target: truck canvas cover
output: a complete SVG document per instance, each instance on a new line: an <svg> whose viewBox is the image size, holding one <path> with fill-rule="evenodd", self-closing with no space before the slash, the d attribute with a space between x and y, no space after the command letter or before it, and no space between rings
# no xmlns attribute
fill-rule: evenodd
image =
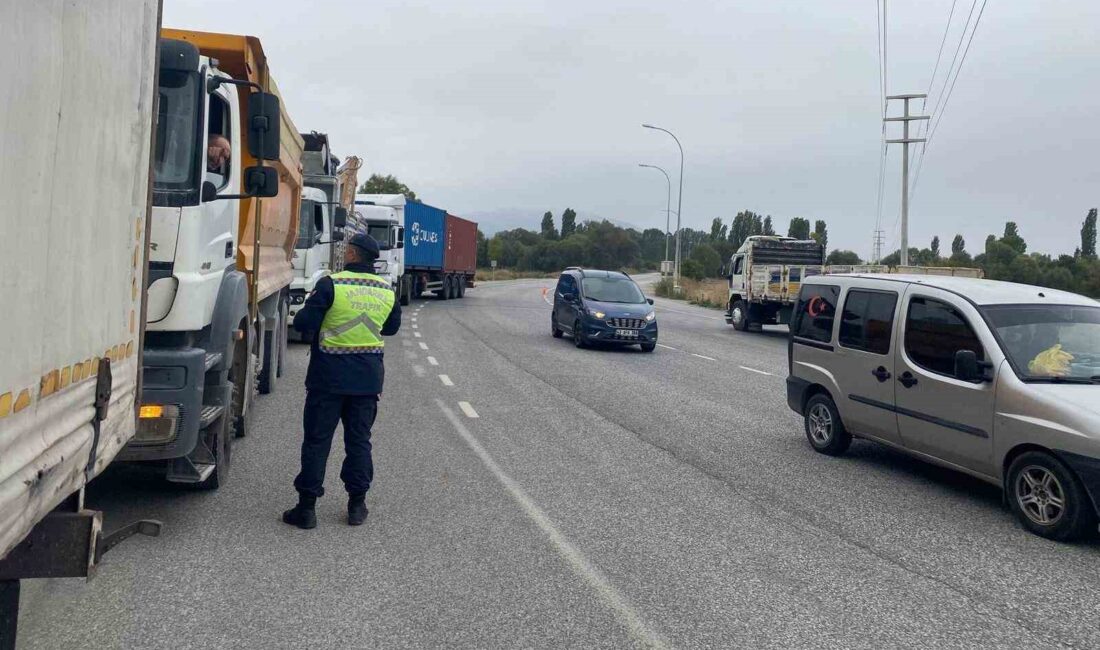
<svg viewBox="0 0 1100 650"><path fill-rule="evenodd" d="M9 62L0 95L0 152L0 184L5 203L0 213L0 278L7 296L0 348L0 557L7 555L41 518L102 470L133 435L135 428L145 261L158 13L157 0L106 0L94 2L0 2L0 57ZM94 427L97 374L109 364L112 382L106 417L95 440Z"/></svg>

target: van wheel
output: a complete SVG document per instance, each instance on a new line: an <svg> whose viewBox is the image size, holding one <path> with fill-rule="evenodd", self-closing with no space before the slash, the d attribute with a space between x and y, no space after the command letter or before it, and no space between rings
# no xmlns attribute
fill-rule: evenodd
<svg viewBox="0 0 1100 650"><path fill-rule="evenodd" d="M582 326L579 320L574 322L572 336L575 347L580 348L586 348L588 344L583 333Z"/></svg>
<svg viewBox="0 0 1100 650"><path fill-rule="evenodd" d="M642 351L645 352L650 353L654 351L656 347L656 343L641 343L640 346Z"/></svg>
<svg viewBox="0 0 1100 650"><path fill-rule="evenodd" d="M553 338L562 338L564 332L558 328L555 320L553 316L551 318L551 331Z"/></svg>
<svg viewBox="0 0 1100 650"><path fill-rule="evenodd" d="M806 405L804 418L805 422L805 430L808 440L815 451L832 456L842 455L850 446L852 439L850 433L846 431L834 402L827 394L817 394L810 398Z"/></svg>
<svg viewBox="0 0 1100 650"><path fill-rule="evenodd" d="M748 305L742 300L735 301L730 309L731 317L731 321L736 330L741 331L746 331L749 327L750 322Z"/></svg>
<svg viewBox="0 0 1100 650"><path fill-rule="evenodd" d="M1036 535L1058 541L1071 541L1083 538L1095 530L1097 518L1091 502L1085 490L1074 473L1053 455L1038 451L1031 451L1022 454L1013 461L1009 468L1005 488L1008 492L1010 506L1024 527Z"/></svg>

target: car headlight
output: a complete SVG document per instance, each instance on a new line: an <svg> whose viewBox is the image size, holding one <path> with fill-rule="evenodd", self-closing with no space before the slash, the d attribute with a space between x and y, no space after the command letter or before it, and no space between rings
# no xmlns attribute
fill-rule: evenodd
<svg viewBox="0 0 1100 650"><path fill-rule="evenodd" d="M645 320L648 322L652 322L655 320L656 316L655 312L650 312L645 316Z"/></svg>
<svg viewBox="0 0 1100 650"><path fill-rule="evenodd" d="M591 315L598 319L603 319L607 315L603 312L596 310L598 311L590 311Z"/></svg>

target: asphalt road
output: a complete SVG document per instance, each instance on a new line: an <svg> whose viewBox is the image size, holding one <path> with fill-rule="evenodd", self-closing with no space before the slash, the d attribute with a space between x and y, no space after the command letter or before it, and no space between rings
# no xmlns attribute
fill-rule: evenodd
<svg viewBox="0 0 1100 650"><path fill-rule="evenodd" d="M364 528L346 526L336 443L316 530L302 531L282 525L278 515L293 502L307 348L292 346L289 372L273 395L259 399L251 436L236 442L232 482L214 494L166 487L131 471L112 471L91 488L88 503L107 512L108 528L133 518L159 517L167 527L160 539L133 539L111 551L94 581L29 581L24 588L21 648L299 647L920 647L1100 647L1100 543L1062 545L1029 535L1002 506L997 489L859 440L844 458L827 458L809 450L798 418L785 405L786 348L783 330L741 334L726 325L718 312L658 299L661 346L652 355L633 350L580 350L549 335L549 310L541 291L551 280L484 283L459 301L423 301L408 309L402 332L388 343L386 392L375 432L376 483L368 498L371 513Z"/></svg>

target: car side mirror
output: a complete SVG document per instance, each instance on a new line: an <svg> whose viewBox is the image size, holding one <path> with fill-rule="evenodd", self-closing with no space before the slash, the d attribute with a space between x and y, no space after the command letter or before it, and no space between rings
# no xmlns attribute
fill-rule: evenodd
<svg viewBox="0 0 1100 650"><path fill-rule="evenodd" d="M654 300L651 298L647 298L646 301L649 305L654 305Z"/></svg>
<svg viewBox="0 0 1100 650"><path fill-rule="evenodd" d="M969 350L959 350L955 352L954 363L954 374L956 378L963 381L973 382L983 379L975 351Z"/></svg>
<svg viewBox="0 0 1100 650"><path fill-rule="evenodd" d="M213 201L217 199L217 189L213 182L209 181L204 181L201 188L201 202L205 203Z"/></svg>
<svg viewBox="0 0 1100 650"><path fill-rule="evenodd" d="M333 219L333 226L335 229L344 228L347 222L347 209L341 206L337 206L335 209Z"/></svg>
<svg viewBox="0 0 1100 650"><path fill-rule="evenodd" d="M279 98L275 94L260 92L248 95L248 112L249 150L252 156L259 160L278 160L280 152L281 113Z"/></svg>
<svg viewBox="0 0 1100 650"><path fill-rule="evenodd" d="M277 196L279 187L278 173L274 167L265 167L253 166L245 169L244 174L245 180L245 188L248 196L263 198L268 198Z"/></svg>

